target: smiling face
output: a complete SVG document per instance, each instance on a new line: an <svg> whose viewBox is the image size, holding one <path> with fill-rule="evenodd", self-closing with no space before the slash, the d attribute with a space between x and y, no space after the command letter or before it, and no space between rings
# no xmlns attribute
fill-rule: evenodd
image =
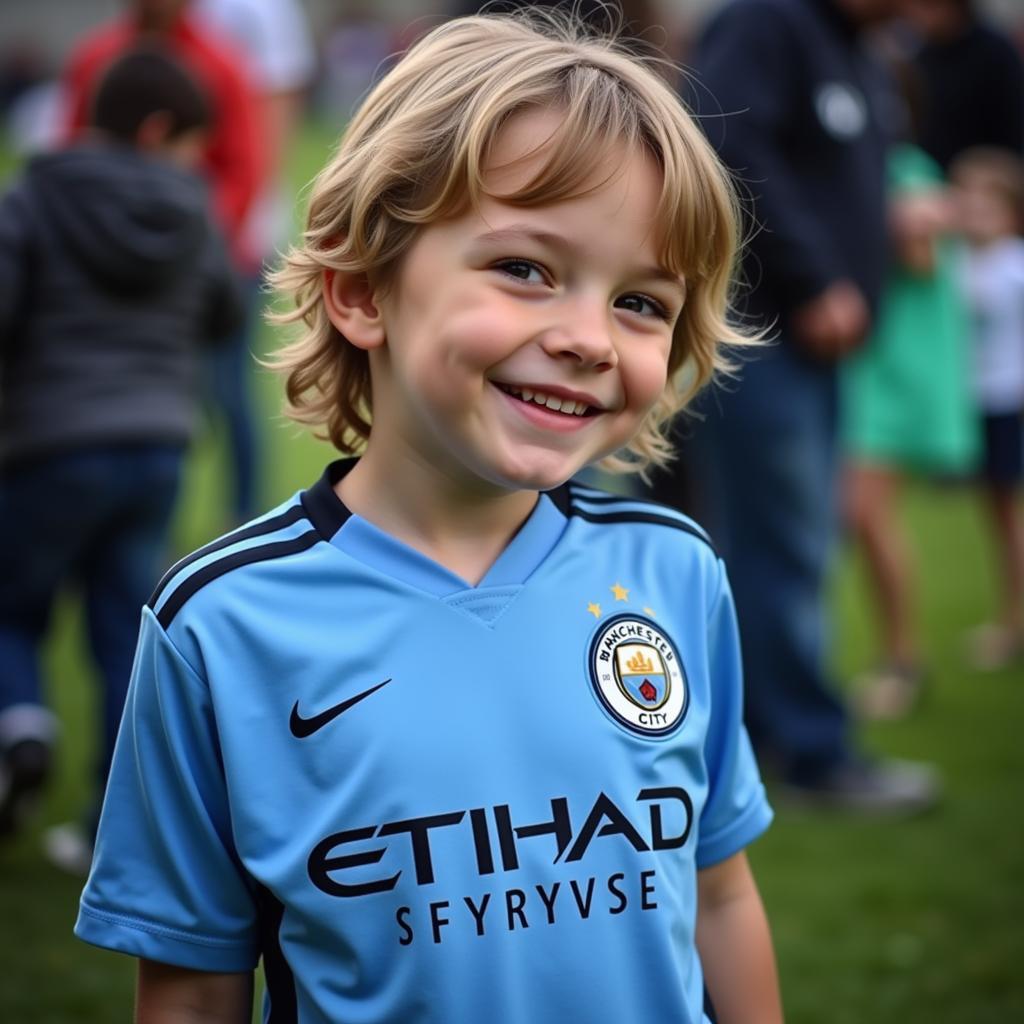
<svg viewBox="0 0 1024 1024"><path fill-rule="evenodd" d="M583 466L622 447L633 436L664 389L674 324L684 301L683 281L660 268L655 216L661 188L660 170L646 154L621 148L605 166L596 168L589 192L569 200L529 207L485 197L479 209L425 227L403 258L394 281L376 302L383 338L370 352L374 416L368 453L403 451L468 489L546 489L562 483ZM498 136L486 178L492 195L512 194L534 177L544 160L543 146L557 123L555 113L530 112L515 116Z"/></svg>

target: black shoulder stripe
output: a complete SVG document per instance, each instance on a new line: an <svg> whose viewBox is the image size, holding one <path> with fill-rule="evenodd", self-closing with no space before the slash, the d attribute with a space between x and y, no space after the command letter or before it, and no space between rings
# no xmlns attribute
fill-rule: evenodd
<svg viewBox="0 0 1024 1024"><path fill-rule="evenodd" d="M157 614L157 618L163 628L167 629L178 611L189 598L211 581L241 566L294 554L307 550L322 539L317 530L311 529L296 538L258 546L229 554L197 571L182 582L169 597Z"/></svg>
<svg viewBox="0 0 1024 1024"><path fill-rule="evenodd" d="M598 513L587 511L574 504L572 508L572 514L589 522L600 524L625 523L647 523L670 527L692 535L702 541L717 555L714 546L706 533L689 523L655 513L639 511L629 511Z"/></svg>
<svg viewBox="0 0 1024 1024"><path fill-rule="evenodd" d="M589 493L584 493L573 487L573 497L592 504L632 503L655 507L663 507L660 503L646 498L615 494L609 492L593 491Z"/></svg>
<svg viewBox="0 0 1024 1024"><path fill-rule="evenodd" d="M305 510L301 504L297 503L284 512L270 518L236 530L201 548L176 563L162 576L147 605L152 609L171 580L182 570L200 559L241 541L262 535L272 533L305 517Z"/></svg>
<svg viewBox="0 0 1024 1024"><path fill-rule="evenodd" d="M572 497L571 488L569 484L564 484L552 490L544 492L562 514L567 517L571 514L571 503Z"/></svg>

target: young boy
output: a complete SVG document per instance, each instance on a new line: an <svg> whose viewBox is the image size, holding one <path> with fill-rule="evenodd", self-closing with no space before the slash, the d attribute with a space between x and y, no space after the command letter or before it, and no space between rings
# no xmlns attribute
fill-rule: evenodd
<svg viewBox="0 0 1024 1024"><path fill-rule="evenodd" d="M240 302L224 249L209 219L204 187L187 169L198 156L209 115L203 94L183 68L159 50L149 48L127 54L110 69L93 98L90 136L79 145L35 159L0 202L0 835L13 832L48 775L56 721L43 702L38 650L57 591L67 581L82 585L89 640L104 685L98 783L105 781L131 672L137 610L156 581L185 451L196 417L194 368L200 343L220 336L237 322ZM99 808L99 793L84 837L62 827L51 854L64 866L86 872Z"/></svg>
<svg viewBox="0 0 1024 1024"><path fill-rule="evenodd" d="M721 363L720 340L743 341L723 319L737 236L732 191L700 133L659 77L603 40L582 38L559 22L476 16L447 23L421 40L371 93L314 189L305 238L276 277L307 329L279 358L294 416L323 427L346 458L282 507L171 568L145 611L135 676L77 934L86 940L140 957L139 1021L248 1021L256 960L264 958L267 1021L465 1022L704 1021L705 984L722 1024L781 1021L767 921L743 852L771 818L741 719L740 664L733 607L722 566L702 531L679 513L567 483L588 462L635 467L667 457L660 427Z"/></svg>
<svg viewBox="0 0 1024 1024"><path fill-rule="evenodd" d="M1004 667L1024 657L1024 521L1020 505L1024 465L1024 237L1024 163L1013 152L991 148L973 148L962 153L952 165L951 176L959 201L959 219L966 243L963 264L963 285L973 325L974 395L982 417L984 447L981 482L990 513L1002 582L1002 594L997 621L974 629L969 637L970 657L978 668L990 670Z"/></svg>

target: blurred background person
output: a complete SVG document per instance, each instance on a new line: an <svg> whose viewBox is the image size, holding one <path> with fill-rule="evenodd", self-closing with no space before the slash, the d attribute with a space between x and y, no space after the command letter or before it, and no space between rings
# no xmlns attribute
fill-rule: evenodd
<svg viewBox="0 0 1024 1024"><path fill-rule="evenodd" d="M211 351L207 358L208 384L214 407L224 415L228 430L228 461L234 481L230 512L237 523L253 517L260 502L262 453L251 391L253 383L253 352L258 336L262 307L263 268L288 241L292 225L293 196L283 194L282 162L293 140L316 69L316 58L305 13L297 0L194 0L187 13L214 39L222 38L244 62L248 81L255 94L257 123L264 163L262 183L240 227L240 263L246 282L248 316L245 325L230 342Z"/></svg>
<svg viewBox="0 0 1024 1024"><path fill-rule="evenodd" d="M860 712L870 718L898 718L910 711L921 694L927 670L915 623L913 553L903 523L901 500L905 481L912 475L961 480L974 470L978 451L977 419L969 384L966 313L959 289L951 204L942 168L915 143L923 99L921 78L914 65L895 52L889 61L906 103L907 128L903 140L890 149L887 160L890 229L894 251L871 336L841 367L840 433L844 460L842 491L845 519L852 539L863 555L872 606L881 640L877 664L859 680L855 695Z"/></svg>
<svg viewBox="0 0 1024 1024"><path fill-rule="evenodd" d="M193 0L190 11L198 22L224 38L245 61L248 79L256 95L258 124L264 155L264 184L250 208L242 229L246 250L256 255L266 264L290 238L294 197L284 192L283 164L305 111L307 98L317 71L317 58L306 13L298 0Z"/></svg>
<svg viewBox="0 0 1024 1024"><path fill-rule="evenodd" d="M969 652L975 668L995 670L1024 659L1024 512L1020 506L1024 476L1024 238L1024 160L1005 149L979 147L964 151L952 162L951 179L955 187L959 223L967 244L962 267L964 292L971 315L974 395L982 418L984 444L981 485L990 516L995 561L1002 588L994 622L978 627L968 636Z"/></svg>
<svg viewBox="0 0 1024 1024"><path fill-rule="evenodd" d="M245 58L198 18L190 0L126 0L126 15L95 30L76 46L67 65L64 84L70 134L73 139L83 129L88 100L98 77L114 58L143 39L159 40L194 74L208 97L212 110L211 128L200 165L212 191L214 204L239 273L250 282L258 281L264 253L248 233L250 212L266 181L266 151L256 95L249 80ZM231 481L230 517L239 522L250 517L255 511L259 455L251 396L253 369L250 330L259 301L255 283L249 290L247 323L210 364L211 393L216 411L224 416L228 439L225 476Z"/></svg>
<svg viewBox="0 0 1024 1024"><path fill-rule="evenodd" d="M919 140L922 148L946 171L956 155L972 146L996 146L1024 154L1024 61L1009 35L985 19L976 0L904 0L903 12L918 35L918 48L914 58L923 80L923 99Z"/></svg>
<svg viewBox="0 0 1024 1024"><path fill-rule="evenodd" d="M354 0L334 18L323 39L321 55L320 75L315 89L317 105L327 117L347 120L362 97L390 57L401 50L400 31L382 18L380 12L370 0Z"/></svg>
<svg viewBox="0 0 1024 1024"><path fill-rule="evenodd" d="M703 115L709 138L749 191L750 243L740 304L744 317L776 329L779 339L744 362L737 380L728 382L705 401L682 460L692 471L692 509L708 527L730 566L743 638L747 726L764 759L775 763L791 794L804 800L881 812L918 810L935 802L938 784L927 766L864 759L855 748L847 705L826 676L825 576L837 526L837 362L864 342L880 289L887 253L884 166L891 99L883 76L864 46L865 33L894 13L897 0L730 0L710 19L693 57L698 76L686 99ZM662 477L654 490L660 499L672 501L678 477Z"/></svg>
<svg viewBox="0 0 1024 1024"><path fill-rule="evenodd" d="M85 130L76 146L34 159L0 204L0 834L12 834L49 774L56 735L56 720L43 701L39 651L59 586L70 581L82 587L90 647L103 683L102 722L96 801L82 830L59 826L46 838L52 858L71 870L87 870L98 811L130 675L140 610L158 578L186 450L196 419L196 350L199 343L224 336L240 322L240 297L224 244L209 215L205 188L192 169L202 154L211 111L197 83L169 53L152 45L125 53L104 72L86 109Z"/></svg>

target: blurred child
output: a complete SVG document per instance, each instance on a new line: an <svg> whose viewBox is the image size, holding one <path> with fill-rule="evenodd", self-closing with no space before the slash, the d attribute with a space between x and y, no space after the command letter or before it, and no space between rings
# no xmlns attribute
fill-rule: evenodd
<svg viewBox="0 0 1024 1024"><path fill-rule="evenodd" d="M974 392L983 420L984 448L982 483L992 522L998 568L1002 578L1002 596L996 620L973 631L969 639L972 660L979 668L995 670L1024 656L1024 522L1020 504L1024 466L1024 238L1024 162L1010 151L993 148L975 148L962 153L953 163L950 177L957 190L960 227L967 243L963 263L963 285L973 325Z"/></svg>
<svg viewBox="0 0 1024 1024"><path fill-rule="evenodd" d="M241 53L204 23L191 0L121 0L119 12L77 41L64 70L63 85L69 138L77 139L84 128L88 101L101 74L117 56L149 39L160 44L196 78L210 109L209 125L196 169L209 184L211 207L224 234L237 272L244 282L245 315L229 338L207 354L205 370L209 411L225 425L226 459L223 475L230 498L229 520L237 523L254 515L259 489L260 441L255 428L255 409L252 391L254 333L261 304L259 286L264 253L254 248L249 225L253 206L266 180L266 142L273 134L259 116L257 99Z"/></svg>
<svg viewBox="0 0 1024 1024"><path fill-rule="evenodd" d="M940 167L917 146L905 143L893 147L888 158L890 221L895 256L882 296L876 326L868 343L842 367L841 435L845 459L843 489L846 521L863 554L881 637L881 656L877 665L861 678L855 696L861 714L871 718L898 718L910 711L922 692L926 671L914 621L912 551L901 522L900 499L907 476L914 473L937 477L965 476L974 468L978 445L976 419L969 387L966 314L958 286L950 200Z"/></svg>
<svg viewBox="0 0 1024 1024"><path fill-rule="evenodd" d="M106 778L131 669L138 612L156 578L178 487L183 455L195 421L195 362L198 343L222 336L238 322L241 304L223 246L209 219L204 185L188 170L199 155L209 117L204 95L184 69L161 51L151 47L128 53L111 67L94 94L88 136L72 148L35 159L0 203L0 835L13 832L48 775L57 729L43 701L39 649L59 586L73 580L83 589L89 642L104 685L98 783ZM90 828L76 846L70 835L57 835L57 858L70 867L86 868L99 801Z"/></svg>
<svg viewBox="0 0 1024 1024"><path fill-rule="evenodd" d="M723 361L720 343L744 341L725 319L737 230L730 183L696 126L659 75L603 38L587 38L563 20L489 16L452 20L429 33L372 91L313 190L306 234L277 277L305 331L279 354L293 416L323 429L346 457L274 511L172 567L146 608L133 683L76 933L89 941L141 957L137 1018L218 1021L249 1021L253 970L262 955L267 981L265 1019L386 1022L704 1021L705 982L722 1024L781 1021L767 922L743 851L772 817L741 720L740 662L732 600L721 563L698 526L671 510L566 483L588 462L635 469L668 458L664 423Z"/></svg>

